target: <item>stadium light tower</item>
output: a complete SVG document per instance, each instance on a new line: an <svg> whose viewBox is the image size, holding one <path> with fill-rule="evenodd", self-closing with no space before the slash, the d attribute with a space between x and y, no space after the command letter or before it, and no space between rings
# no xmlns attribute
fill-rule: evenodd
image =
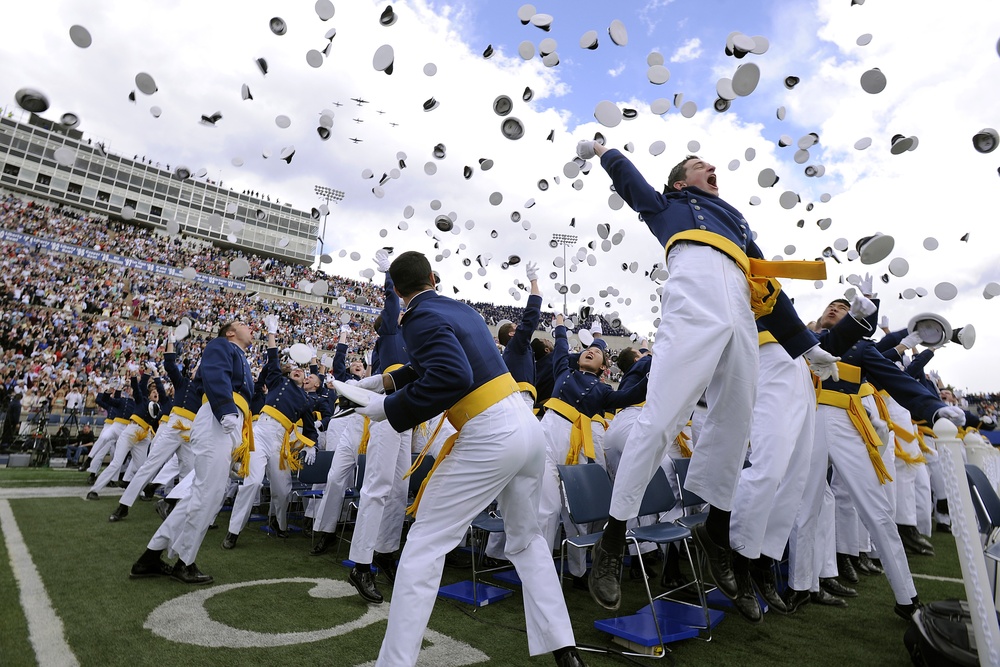
<svg viewBox="0 0 1000 667"><path fill-rule="evenodd" d="M326 211L323 222L323 229L321 239L321 254L325 244L325 240L327 220L329 213L329 206L331 201L338 203L344 199L345 193L342 191L325 186L315 185L314 190L318 197L326 202Z"/></svg>
<svg viewBox="0 0 1000 667"><path fill-rule="evenodd" d="M578 236L558 233L554 233L550 242L550 247L555 248L563 246L563 284L560 290L564 297L564 306L563 313L564 317L568 317L568 296L569 288L567 284L567 279L566 250L567 246L575 244L578 240Z"/></svg>

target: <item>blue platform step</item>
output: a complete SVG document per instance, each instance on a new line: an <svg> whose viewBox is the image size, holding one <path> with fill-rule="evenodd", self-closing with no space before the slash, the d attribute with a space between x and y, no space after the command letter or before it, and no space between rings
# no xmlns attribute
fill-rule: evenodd
<svg viewBox="0 0 1000 667"><path fill-rule="evenodd" d="M594 621L595 628L611 634L617 643L621 644L634 651L651 655L658 655L662 653L650 607L647 605L634 614L615 618ZM703 610L699 607L663 600L655 601L660 633L664 643L669 643L697 637L704 630L705 618ZM709 626L714 629L724 617L724 613L717 610L709 609Z"/></svg>
<svg viewBox="0 0 1000 667"><path fill-rule="evenodd" d="M515 593L511 590L490 585L483 582L477 582L474 590L471 579L440 587L438 596L471 605L481 607L509 597Z"/></svg>

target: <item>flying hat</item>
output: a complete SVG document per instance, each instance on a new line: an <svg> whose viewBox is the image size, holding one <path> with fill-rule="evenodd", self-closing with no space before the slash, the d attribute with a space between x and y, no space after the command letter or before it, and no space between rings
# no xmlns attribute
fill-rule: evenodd
<svg viewBox="0 0 1000 667"><path fill-rule="evenodd" d="M972 141L976 151L984 154L989 153L996 149L1000 141L1000 136L996 130L992 128L984 128L974 135Z"/></svg>
<svg viewBox="0 0 1000 667"><path fill-rule="evenodd" d="M873 235L859 239L856 244L856 248L860 256L861 262L866 265L878 263L883 260L892 252L894 245L894 238L877 232Z"/></svg>
<svg viewBox="0 0 1000 667"><path fill-rule="evenodd" d="M952 329L945 317L932 313L922 313L911 318L907 328L910 333L919 333L925 347L932 349L940 348L952 338ZM973 343L974 341L974 329L973 331Z"/></svg>

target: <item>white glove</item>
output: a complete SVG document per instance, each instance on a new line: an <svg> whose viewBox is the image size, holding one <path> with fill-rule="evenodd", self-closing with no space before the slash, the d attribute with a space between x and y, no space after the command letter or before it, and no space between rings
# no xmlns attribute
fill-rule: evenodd
<svg viewBox="0 0 1000 667"><path fill-rule="evenodd" d="M369 377L364 378L357 382L357 386L364 389L381 394L384 393L384 386L382 374L377 374Z"/></svg>
<svg viewBox="0 0 1000 667"><path fill-rule="evenodd" d="M841 359L822 349L818 344L805 352L803 356L807 361L813 374L817 375L821 380L830 379L834 381L839 381L839 372L836 363Z"/></svg>
<svg viewBox="0 0 1000 667"><path fill-rule="evenodd" d="M343 333L349 334L353 332L352 328L347 324L342 324L339 330Z"/></svg>
<svg viewBox="0 0 1000 667"><path fill-rule="evenodd" d="M876 312L877 308L875 304L868 298L860 294L856 294L851 304L849 313L855 320L862 320Z"/></svg>
<svg viewBox="0 0 1000 667"><path fill-rule="evenodd" d="M333 363L333 358L327 354L322 357L321 361L321 365L327 368L331 368Z"/></svg>
<svg viewBox="0 0 1000 667"><path fill-rule="evenodd" d="M873 279L870 274L866 273L864 279L859 283L858 287L862 294L867 297L874 297L873 290Z"/></svg>
<svg viewBox="0 0 1000 667"><path fill-rule="evenodd" d="M883 447L888 445L891 441L890 436L890 432L888 424L877 415L869 415L870 420Z"/></svg>
<svg viewBox="0 0 1000 667"><path fill-rule="evenodd" d="M304 450L303 460L305 465L311 465L315 462L316 458L316 452L315 447L306 447Z"/></svg>
<svg viewBox="0 0 1000 667"><path fill-rule="evenodd" d="M880 323L879 324L880 328L887 330L889 329L889 319L887 315L883 315L880 319Z"/></svg>
<svg viewBox="0 0 1000 667"><path fill-rule="evenodd" d="M264 317L264 323L267 333L274 335L276 335L278 331L279 319L277 315L271 314Z"/></svg>
<svg viewBox="0 0 1000 667"><path fill-rule="evenodd" d="M582 140L577 144L576 153L581 159L588 160L595 157L596 153L594 147L595 142L592 140Z"/></svg>
<svg viewBox="0 0 1000 667"><path fill-rule="evenodd" d="M320 420L316 420L314 423L314 427L315 427L317 431L322 431L323 427L323 422Z"/></svg>
<svg viewBox="0 0 1000 667"><path fill-rule="evenodd" d="M374 258L378 271L384 273L388 272L390 265L388 252L384 249L379 249L376 253Z"/></svg>
<svg viewBox="0 0 1000 667"><path fill-rule="evenodd" d="M603 330L601 321L599 318L595 318L590 328L591 333L596 334L603 334Z"/></svg>
<svg viewBox="0 0 1000 667"><path fill-rule="evenodd" d="M226 434L234 434L238 429L240 425L240 421L238 415L234 414L228 414L223 416L220 422L223 430Z"/></svg>
<svg viewBox="0 0 1000 667"><path fill-rule="evenodd" d="M157 364L153 362L146 362L146 367L149 371L151 375L155 375L157 372Z"/></svg>
<svg viewBox="0 0 1000 667"><path fill-rule="evenodd" d="M384 404L385 397L382 395L373 396L367 407L357 407L356 412L368 417L373 421L379 422L387 419L385 411Z"/></svg>
<svg viewBox="0 0 1000 667"><path fill-rule="evenodd" d="M168 342L170 343L174 343L176 342L176 338L173 327L169 329L168 338Z"/></svg>
<svg viewBox="0 0 1000 667"><path fill-rule="evenodd" d="M983 425L988 426L995 425L996 421L991 415L986 415L980 418Z"/></svg>
<svg viewBox="0 0 1000 667"><path fill-rule="evenodd" d="M940 419L946 419L952 422L955 426L960 428L966 425L966 417L964 411L960 408L956 406L946 406L939 409L934 413L933 419L934 423Z"/></svg>
<svg viewBox="0 0 1000 667"><path fill-rule="evenodd" d="M528 261L525 266L526 276L529 281L534 281L538 279L538 264Z"/></svg>
<svg viewBox="0 0 1000 667"><path fill-rule="evenodd" d="M901 344L908 349L913 348L917 345L923 343L921 335L917 331L909 334L901 340Z"/></svg>

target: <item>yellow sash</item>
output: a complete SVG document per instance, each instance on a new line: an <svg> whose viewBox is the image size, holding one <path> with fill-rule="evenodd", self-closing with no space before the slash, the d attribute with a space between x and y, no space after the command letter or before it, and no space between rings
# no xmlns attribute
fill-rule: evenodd
<svg viewBox="0 0 1000 667"><path fill-rule="evenodd" d="M190 441L190 435L185 432L191 431L190 421L193 421L193 413L183 408L174 407L172 413L184 418L182 419L175 420L171 427L173 429L181 431L180 437L183 441L188 442Z"/></svg>
<svg viewBox="0 0 1000 667"><path fill-rule="evenodd" d="M560 399L553 397L545 402L544 406L565 418L571 423L570 446L565 462L566 465L574 465L578 463L581 450L588 459L596 459L594 448L593 437L591 426L592 419L581 413L575 408Z"/></svg>
<svg viewBox="0 0 1000 667"><path fill-rule="evenodd" d="M916 436L920 450L924 454L929 454L934 453L926 443L924 437L927 436L935 437L933 432L929 427L922 425L917 425L917 429Z"/></svg>
<svg viewBox="0 0 1000 667"><path fill-rule="evenodd" d="M115 420L113 419L108 419L106 418L104 422L106 426L115 422Z"/></svg>
<svg viewBox="0 0 1000 667"><path fill-rule="evenodd" d="M667 254L672 245L679 241L692 241L714 247L732 258L740 267L746 276L751 295L751 308L757 318L769 314L772 310L782 287L775 278L781 277L797 279L826 280L826 267L824 261L772 261L750 258L736 244L719 234L705 230L686 230L673 235L664 248Z"/></svg>
<svg viewBox="0 0 1000 667"><path fill-rule="evenodd" d="M527 392L531 394L532 398L537 400L537 393L535 387L531 383L525 382L517 382L520 391Z"/></svg>
<svg viewBox="0 0 1000 667"><path fill-rule="evenodd" d="M440 430L446 418L456 430L444 443L433 465L422 483L413 503L407 510L407 514L415 517L422 495L428 481L441 463L451 451L462 429L467 422L504 398L521 390L510 373L506 373L487 382L471 392L461 399L445 412L431 436L409 470L404 476L405 480L418 469Z"/></svg>
<svg viewBox="0 0 1000 667"><path fill-rule="evenodd" d="M152 427L147 422L137 415L133 415L131 418L131 422L139 426L140 430L133 434L132 439L133 443L138 443L147 437Z"/></svg>
<svg viewBox="0 0 1000 667"><path fill-rule="evenodd" d="M680 450L681 454L684 458L691 458L693 453L688 443L690 442L690 437L685 433L682 430L675 439L675 442Z"/></svg>
<svg viewBox="0 0 1000 667"><path fill-rule="evenodd" d="M113 421L120 424L127 425L132 422L128 419L120 417L113 419Z"/></svg>
<svg viewBox="0 0 1000 667"><path fill-rule="evenodd" d="M758 331L758 345L761 346L768 343L777 343L776 339L771 332L766 330L764 331Z"/></svg>
<svg viewBox="0 0 1000 667"><path fill-rule="evenodd" d="M234 402L240 410L243 417L243 423L241 433L241 443L232 451L232 460L239 463L238 475L245 478L249 471L250 454L254 451L254 443L252 426L252 422L250 414L249 405L246 400L241 394L234 392L232 395ZM203 404L208 401L207 395L203 395L202 400Z"/></svg>
<svg viewBox="0 0 1000 667"><path fill-rule="evenodd" d="M301 463L292 451L291 444L291 433L295 428L295 424L286 416L276 408L270 405L266 405L262 408L261 413L269 415L281 424L285 430L280 449L279 460L279 470L283 470L288 469L294 472L302 468ZM306 446L312 446L310 443Z"/></svg>
<svg viewBox="0 0 1000 667"><path fill-rule="evenodd" d="M844 409L866 445L870 459L881 484L893 481L887 470L877 448L881 443L864 407L861 400L864 396L871 395L874 391L873 387L866 383L861 386L859 394L846 394L830 390L818 389L817 394L817 400L819 404L828 405Z"/></svg>
<svg viewBox="0 0 1000 667"><path fill-rule="evenodd" d="M370 436L370 427L371 421L369 417L365 416L363 418L363 427L361 439L358 451L358 454L366 454Z"/></svg>

